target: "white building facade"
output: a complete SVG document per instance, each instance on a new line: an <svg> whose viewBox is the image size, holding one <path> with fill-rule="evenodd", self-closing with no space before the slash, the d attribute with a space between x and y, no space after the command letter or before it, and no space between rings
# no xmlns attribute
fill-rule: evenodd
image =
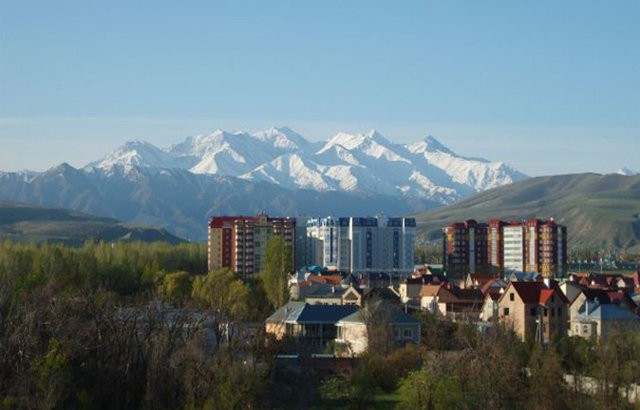
<svg viewBox="0 0 640 410"><path fill-rule="evenodd" d="M347 272L382 272L404 276L410 275L413 271L414 263L414 244L416 224L414 218L392 218L380 217L334 217L320 218L308 220L306 228L307 236L307 261L311 264Z"/></svg>

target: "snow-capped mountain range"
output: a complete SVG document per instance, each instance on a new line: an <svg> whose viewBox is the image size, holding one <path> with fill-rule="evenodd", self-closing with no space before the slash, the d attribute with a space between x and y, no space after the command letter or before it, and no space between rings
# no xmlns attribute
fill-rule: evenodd
<svg viewBox="0 0 640 410"><path fill-rule="evenodd" d="M190 137L165 149L143 141L128 142L104 157L79 169L65 163L44 172L0 172L0 200L66 208L129 222L162 227L181 237L196 240L206 240L207 217L220 214L255 214L263 211L273 215L303 216L334 215L402 215L438 208L473 193L513 182L527 177L506 164L459 156L431 137L406 145L392 143L376 131L358 135L340 133L323 142L311 142L288 128L274 128L258 133L216 131L212 134Z"/></svg>
<svg viewBox="0 0 640 410"><path fill-rule="evenodd" d="M185 138L183 142L162 148L143 141L128 142L101 159L87 165L84 170L91 173L99 172L107 175L116 169L133 170L140 168L184 169L192 173L236 177L247 181L272 183L287 189L306 189L323 192L338 191L399 195L423 198L446 204L467 195L527 178L524 174L504 163L459 156L430 136L411 144L395 144L376 131L355 135L340 132L324 142L311 142L285 126L255 133L216 131L211 134Z"/></svg>

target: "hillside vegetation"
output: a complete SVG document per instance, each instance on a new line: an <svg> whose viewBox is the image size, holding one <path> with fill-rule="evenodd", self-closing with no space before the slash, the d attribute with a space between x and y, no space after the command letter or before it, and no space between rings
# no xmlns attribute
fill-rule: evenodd
<svg viewBox="0 0 640 410"><path fill-rule="evenodd" d="M163 229L158 229L134 225L124 224L114 219L94 216L66 209L42 207L19 203L0 202L0 240L9 239L18 242L58 242L70 245L80 244L89 239L102 240L107 242L120 241L139 241L150 242L161 241L176 244L184 241Z"/></svg>
<svg viewBox="0 0 640 410"><path fill-rule="evenodd" d="M638 253L640 249L640 176L604 175L588 173L567 175L538 177L486 191L467 198L441 209L415 215L418 223L418 237L420 242L441 239L441 228L454 221L473 219L480 221L496 218L505 220L530 218L535 217L544 219L552 217L559 223L568 226L569 247L610 248Z"/></svg>

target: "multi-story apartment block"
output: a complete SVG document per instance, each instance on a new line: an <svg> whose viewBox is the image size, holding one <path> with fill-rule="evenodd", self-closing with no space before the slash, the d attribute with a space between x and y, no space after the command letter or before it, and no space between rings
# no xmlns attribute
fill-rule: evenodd
<svg viewBox="0 0 640 410"><path fill-rule="evenodd" d="M332 217L313 219L309 220L306 227L307 237L306 251L308 263L348 272L383 272L402 275L408 275L413 271L414 243L416 222L414 218L389 218L381 217Z"/></svg>
<svg viewBox="0 0 640 410"><path fill-rule="evenodd" d="M485 223L479 223L474 220L468 220L464 222L455 222L443 229L444 236L443 247L443 259L446 272L450 274L457 275L471 273L485 273L491 270L489 259L490 255L489 248L489 225Z"/></svg>
<svg viewBox="0 0 640 410"><path fill-rule="evenodd" d="M540 273L544 276L565 276L567 267L567 231L565 226L556 224L553 220L543 221L536 219L507 222L494 219L485 224L470 220L463 222L455 222L443 229L444 244L443 251L445 270L451 274L484 273L501 273L507 271L534 272Z"/></svg>
<svg viewBox="0 0 640 410"><path fill-rule="evenodd" d="M277 235L283 238L286 246L292 247L292 264L295 251L295 228L296 222L295 218L271 218L264 214L252 217L244 216L216 216L211 219L209 224L208 247L208 269L211 271L222 268L229 268L239 274L246 275L260 272L265 264L267 244L270 238Z"/></svg>

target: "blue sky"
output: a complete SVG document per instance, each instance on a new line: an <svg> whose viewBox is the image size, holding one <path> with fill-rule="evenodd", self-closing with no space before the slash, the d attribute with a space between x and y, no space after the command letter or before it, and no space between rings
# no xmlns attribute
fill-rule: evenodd
<svg viewBox="0 0 640 410"><path fill-rule="evenodd" d="M107 153L126 140L143 139L162 146L177 142L190 135L211 132L217 128L253 131L287 124L311 140L325 139L339 131L365 132L373 127L395 142L410 142L431 134L459 154L508 162L529 175L592 171L605 173L626 166L640 171L640 1L440 1L342 1L116 2L0 0L0 170L45 169L64 161L78 167Z"/></svg>

